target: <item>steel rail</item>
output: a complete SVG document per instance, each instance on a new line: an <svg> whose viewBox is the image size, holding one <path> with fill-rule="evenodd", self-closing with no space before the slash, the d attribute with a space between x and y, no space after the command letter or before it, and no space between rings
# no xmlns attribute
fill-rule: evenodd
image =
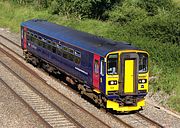
<svg viewBox="0 0 180 128"><path fill-rule="evenodd" d="M40 96L40 97L46 101L47 101L47 103L51 106L52 106L58 111L61 113L63 113L65 116L67 118L73 123L77 126L81 128L84 128L84 126L83 126L73 118L66 112L58 106L43 94L39 91L30 83L25 80L15 72L2 62L0 61L1 64L9 71L14 75L26 85L34 91L32 92L34 92ZM3 51L0 47L0 51L4 53L4 54L8 56L7 53L8 52Z"/></svg>
<svg viewBox="0 0 180 128"><path fill-rule="evenodd" d="M145 120L153 125L157 126L159 128L164 128L162 125L153 120L138 112L134 114L141 118Z"/></svg>
<svg viewBox="0 0 180 128"><path fill-rule="evenodd" d="M52 127L48 124L50 123L47 123L36 111L35 112L33 108L32 110L32 107L22 98L10 87L9 86L4 80L3 81L1 77L0 80L0 82L7 87L16 98L22 103L26 106L27 106L28 110L34 115L38 117L38 120L44 124L45 126L50 127Z"/></svg>

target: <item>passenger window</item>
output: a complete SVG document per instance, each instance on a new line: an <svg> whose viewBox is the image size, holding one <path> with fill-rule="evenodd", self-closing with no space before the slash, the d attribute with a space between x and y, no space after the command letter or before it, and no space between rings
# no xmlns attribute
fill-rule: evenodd
<svg viewBox="0 0 180 128"><path fill-rule="evenodd" d="M52 47L50 44L47 44L47 49L51 51Z"/></svg>
<svg viewBox="0 0 180 128"><path fill-rule="evenodd" d="M66 51L69 49L65 46L63 46L63 50Z"/></svg>
<svg viewBox="0 0 180 128"><path fill-rule="evenodd" d="M35 38L33 37L31 37L31 40L34 44L35 42Z"/></svg>
<svg viewBox="0 0 180 128"><path fill-rule="evenodd" d="M117 74L118 70L118 54L112 54L108 56L107 65L107 73L113 75Z"/></svg>
<svg viewBox="0 0 180 128"><path fill-rule="evenodd" d="M54 46L52 46L52 52L55 53L56 53L56 47Z"/></svg>
<svg viewBox="0 0 180 128"><path fill-rule="evenodd" d="M70 48L68 50L69 53L74 54L74 50Z"/></svg>
<svg viewBox="0 0 180 128"><path fill-rule="evenodd" d="M80 64L80 60L81 61L80 57L75 56L74 58L74 62L77 64Z"/></svg>
<svg viewBox="0 0 180 128"><path fill-rule="evenodd" d="M67 59L68 59L68 53L64 51L63 52L63 57Z"/></svg>
<svg viewBox="0 0 180 128"><path fill-rule="evenodd" d="M74 55L72 54L68 54L68 58L71 62L72 61L74 60Z"/></svg>
<svg viewBox="0 0 180 128"><path fill-rule="evenodd" d="M38 42L39 46L43 46L43 45L44 41L43 43L40 39Z"/></svg>
<svg viewBox="0 0 180 128"><path fill-rule="evenodd" d="M47 45L44 41L43 43L43 47L46 49L47 49Z"/></svg>
<svg viewBox="0 0 180 128"><path fill-rule="evenodd" d="M57 54L61 56L62 56L62 52L60 48L57 48Z"/></svg>

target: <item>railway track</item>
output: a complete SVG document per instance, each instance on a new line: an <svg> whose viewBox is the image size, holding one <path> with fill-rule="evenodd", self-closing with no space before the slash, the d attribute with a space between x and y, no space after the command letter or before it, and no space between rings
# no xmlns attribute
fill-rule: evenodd
<svg viewBox="0 0 180 128"><path fill-rule="evenodd" d="M147 126L152 126L162 128L163 126L156 122L150 119L144 115L143 115L140 113L138 113L134 114L143 120L149 123L148 124ZM129 123L125 121L121 118L119 117L122 115L115 115L111 113L107 112L108 115L117 121L122 123L124 126L132 128L133 127L137 127L133 125L132 125ZM5 37L0 35L1 37L7 40L18 47L21 48L20 45L19 45L16 43L10 40ZM6 46L3 47L5 47L12 52L18 56L18 57L23 58L22 56L12 50ZM77 91L76 91L68 86L65 86L69 88L67 89L69 89L77 94ZM54 80L59 82L58 80L53 77L52 77ZM61 84L65 84L63 83L61 82ZM57 90L56 91L59 93ZM130 116L129 118L131 118ZM146 122L145 124L147 124Z"/></svg>
<svg viewBox="0 0 180 128"><path fill-rule="evenodd" d="M6 83L2 78L0 78L0 82L2 83L12 91L18 99L21 99L25 105L29 107L28 108L33 110L33 114L34 112L44 123L48 127L67 127L72 128L79 127L83 127L66 113L60 109L58 111L55 106L54 108L51 104L53 103L47 102L47 98L40 95L31 90L28 86L28 83L25 81L20 77L13 71L3 63L1 63L1 69L5 68L9 73L6 72L8 75L13 77L14 76L19 80L22 82L18 82L19 84L12 86L12 83L11 85Z"/></svg>
<svg viewBox="0 0 180 128"><path fill-rule="evenodd" d="M157 127L162 128L163 128L163 126L155 121L149 118L142 114L138 112L139 113L136 113L134 114L145 120Z"/></svg>
<svg viewBox="0 0 180 128"><path fill-rule="evenodd" d="M144 128L152 128L150 127L157 128L163 128L163 126L155 121L153 121L153 120L138 112L136 113L131 114L117 115L113 115L116 116L118 118L122 119L123 121L127 123L133 127Z"/></svg>
<svg viewBox="0 0 180 128"><path fill-rule="evenodd" d="M21 67L23 68L30 73L39 80L45 85L49 88L50 88L56 93L58 93L59 97L62 97L66 99L74 106L75 106L83 112L95 119L96 121L101 123L104 127L106 127L110 128L110 126L106 124L106 123L102 121L98 118L89 112L87 111L79 105L61 93L52 87L47 84L45 80L41 78L38 74L22 63L22 62L12 55L5 50L1 48L0 47L0 51L4 53L4 54L10 58ZM71 120L72 123L76 120L74 119L69 115L53 102L46 97L29 83L28 82L24 80L25 83L30 87L28 88L30 88L40 95L41 95L45 98L43 99L49 100L47 101L51 103L49 104L51 104L62 113L64 112L65 117L70 120ZM17 56L21 58L24 58L22 57L11 49L4 45L0 42L1 45L10 51ZM81 124L76 121L76 123L75 123L77 127L84 127ZM45 108L39 111L41 113L44 113L42 112L48 110L49 106L47 106L47 109ZM44 105L38 105L37 107L41 107ZM8 70L12 70L7 66ZM26 97L32 93L29 94L27 93ZM46 114L51 116L53 115L51 114ZM4 65L1 61L1 64L5 66L5 64ZM22 79L19 75L19 79ZM32 99L36 99L34 96ZM33 109L36 108L36 107L32 107ZM53 121L57 121L59 120L55 120ZM40 114L38 115L42 116ZM12 72L14 71L10 71ZM45 113L44 115L46 115ZM52 127L54 127L53 125ZM16 75L17 77L17 74Z"/></svg>

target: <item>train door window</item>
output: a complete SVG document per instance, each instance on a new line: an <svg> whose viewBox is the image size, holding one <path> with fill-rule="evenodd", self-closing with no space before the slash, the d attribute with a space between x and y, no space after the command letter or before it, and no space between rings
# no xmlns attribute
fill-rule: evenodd
<svg viewBox="0 0 180 128"><path fill-rule="evenodd" d="M30 36L28 34L27 36L27 40L29 43L30 39Z"/></svg>
<svg viewBox="0 0 180 128"><path fill-rule="evenodd" d="M118 54L111 54L108 56L107 65L107 73L113 75L117 74L118 68Z"/></svg>
<svg viewBox="0 0 180 128"><path fill-rule="evenodd" d="M95 60L94 65L94 70L95 74L98 74L99 72L99 61L97 60Z"/></svg>
<svg viewBox="0 0 180 128"><path fill-rule="evenodd" d="M27 35L30 35L30 33L31 32L27 31Z"/></svg>
<svg viewBox="0 0 180 128"><path fill-rule="evenodd" d="M100 73L103 77L104 75L104 60L101 60L101 68Z"/></svg>
<svg viewBox="0 0 180 128"><path fill-rule="evenodd" d="M31 42L31 32L29 32L29 39Z"/></svg>

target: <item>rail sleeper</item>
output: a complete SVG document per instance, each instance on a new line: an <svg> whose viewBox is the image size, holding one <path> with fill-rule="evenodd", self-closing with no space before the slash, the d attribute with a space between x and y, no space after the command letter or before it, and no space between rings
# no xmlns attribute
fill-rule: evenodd
<svg viewBox="0 0 180 128"><path fill-rule="evenodd" d="M34 109L43 119L53 127L64 127L75 128L76 126L71 122L61 113L54 108L44 100L37 94L34 92L19 79L14 75L8 71L8 69L1 61L0 69L1 67L1 71L0 72L8 74L5 76L10 76L3 79L7 79L3 81L11 81L12 79L17 81L18 84L8 84L9 87L14 90L17 94L18 95Z"/></svg>

